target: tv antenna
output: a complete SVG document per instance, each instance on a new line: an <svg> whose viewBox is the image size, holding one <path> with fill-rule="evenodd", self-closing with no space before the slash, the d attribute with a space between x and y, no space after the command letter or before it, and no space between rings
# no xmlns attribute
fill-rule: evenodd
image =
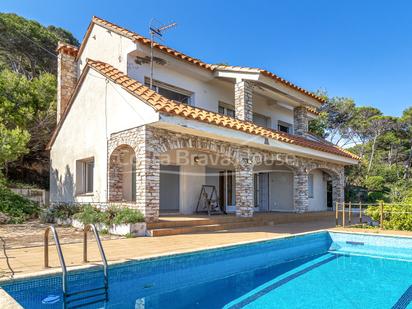
<svg viewBox="0 0 412 309"><path fill-rule="evenodd" d="M161 24L158 20L154 19L152 19L149 26L150 38L151 42L150 49L150 89L153 89L153 67L154 61L153 62L154 55L153 57L154 38L162 39L163 35L163 33L172 28L176 27L177 23L176 22L172 22L167 24Z"/></svg>

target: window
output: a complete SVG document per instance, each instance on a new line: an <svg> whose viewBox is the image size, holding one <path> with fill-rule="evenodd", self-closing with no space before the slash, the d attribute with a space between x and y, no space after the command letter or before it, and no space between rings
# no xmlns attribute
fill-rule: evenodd
<svg viewBox="0 0 412 309"><path fill-rule="evenodd" d="M314 179L313 174L309 174L308 177L308 197L310 198L314 198Z"/></svg>
<svg viewBox="0 0 412 309"><path fill-rule="evenodd" d="M184 89L168 84L155 80L153 80L153 90L160 94L161 95L169 99L182 103L190 105L194 104L193 103L193 93ZM145 77L145 84L148 88L150 85L150 79L147 77Z"/></svg>
<svg viewBox="0 0 412 309"><path fill-rule="evenodd" d="M92 158L90 159L78 160L76 163L76 190L78 194L93 193L94 179L94 159Z"/></svg>
<svg viewBox="0 0 412 309"><path fill-rule="evenodd" d="M224 171L219 171L219 199L220 205L226 208L227 206L231 206L235 204L234 197L235 197L234 190L234 174L232 171L226 170L222 170Z"/></svg>
<svg viewBox="0 0 412 309"><path fill-rule="evenodd" d="M219 102L219 106L218 111L220 114L224 115L235 118L235 112L234 107L228 104L221 102Z"/></svg>
<svg viewBox="0 0 412 309"><path fill-rule="evenodd" d="M278 121L278 130L282 132L288 133L292 133L292 124L286 123L288 122Z"/></svg>
<svg viewBox="0 0 412 309"><path fill-rule="evenodd" d="M260 195L259 189L260 187L259 182L259 178L257 173L254 173L254 207L257 208L259 207Z"/></svg>
<svg viewBox="0 0 412 309"><path fill-rule="evenodd" d="M269 127L269 118L263 115L255 113L253 113L253 121L256 125L267 128Z"/></svg>

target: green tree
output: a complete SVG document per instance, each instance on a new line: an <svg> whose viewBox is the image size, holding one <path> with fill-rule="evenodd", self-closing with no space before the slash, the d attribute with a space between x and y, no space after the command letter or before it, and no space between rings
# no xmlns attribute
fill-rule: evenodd
<svg viewBox="0 0 412 309"><path fill-rule="evenodd" d="M37 77L30 80L23 75L5 69L0 72L0 138L2 142L0 157L0 163L3 168L9 168L14 166L12 162L20 158L24 154L28 157L24 160L43 161L47 162L47 155L45 151L45 146L50 137L50 133L55 124L55 110L56 78L52 75L48 73L42 73Z"/></svg>
<svg viewBox="0 0 412 309"><path fill-rule="evenodd" d="M4 125L0 123L0 164L3 168L6 167L6 164L17 159L22 155L28 152L27 144L30 138L30 136L28 132L19 128L11 129L7 129Z"/></svg>
<svg viewBox="0 0 412 309"><path fill-rule="evenodd" d="M311 132L322 137L335 144L343 146L349 141L349 133L350 133L348 125L354 114L355 104L352 99L339 97L333 97L335 98L326 99L326 103L324 103L320 110L321 113L319 117L311 122L309 128ZM327 98L326 93L322 93L322 97Z"/></svg>
<svg viewBox="0 0 412 309"><path fill-rule="evenodd" d="M408 142L408 147L407 145L408 150L407 159L406 159L404 164L405 168L404 179L406 179L410 177L410 171L412 163L412 107L410 107L405 110L404 111L402 117L401 116L400 122L402 126L402 130L404 133L405 138Z"/></svg>
<svg viewBox="0 0 412 309"><path fill-rule="evenodd" d="M76 46L80 44L70 32L55 26L44 26L35 21L29 20L15 14L0 13L0 117L2 141L9 141L9 136L13 136L18 143L13 145L15 156L7 156L6 160L0 160L0 164L6 163L8 175L16 180L33 182L43 186L47 186L48 178L48 155L45 150L45 145L49 141L51 133L55 125L56 113L56 83L57 63L56 50L59 40ZM4 149L9 149L9 147L4 144Z"/></svg>
<svg viewBox="0 0 412 309"><path fill-rule="evenodd" d="M372 138L371 152L368 166L367 171L368 175L370 171L371 170L376 150L377 145L377 141L380 136L386 132L388 132L393 128L395 127L397 121L395 117L376 115L378 116L374 116L369 119L370 123L370 130Z"/></svg>
<svg viewBox="0 0 412 309"><path fill-rule="evenodd" d="M365 179L365 185L368 190L373 191L383 191L384 189L385 180L384 177L380 176L371 176Z"/></svg>

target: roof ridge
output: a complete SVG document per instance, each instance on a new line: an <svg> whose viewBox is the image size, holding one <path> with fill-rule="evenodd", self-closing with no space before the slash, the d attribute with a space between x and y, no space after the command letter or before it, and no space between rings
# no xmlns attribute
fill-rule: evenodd
<svg viewBox="0 0 412 309"><path fill-rule="evenodd" d="M90 24L77 54L80 55L84 48L84 43L90 34L93 22L103 27L109 28L119 34L130 38L135 42L139 42L148 45L150 45L151 40L135 32L96 16L93 16ZM197 58L194 58L165 45L156 42L152 45L161 51L181 60L188 62L210 71L215 70L219 65L207 63ZM220 65L220 66L244 68L248 69L257 70L261 73L271 78L320 102L325 104L325 100L314 93L294 84L279 76L267 70L259 68L224 65Z"/></svg>
<svg viewBox="0 0 412 309"><path fill-rule="evenodd" d="M130 36L134 40L145 44L150 45L151 40L148 38L136 32L129 30L128 29L106 20L97 16L93 16L92 22L96 23L102 26L112 27L116 29L121 34ZM164 52L171 54L175 57L178 57L182 59L199 65L212 71L211 65L197 58L191 57L175 49L159 43L154 42L153 46Z"/></svg>
<svg viewBox="0 0 412 309"><path fill-rule="evenodd" d="M246 133L254 134L292 144L334 154L352 158L359 160L359 157L335 145L327 145L323 143L309 140L302 137L259 126L251 122L241 120L197 107L195 107L168 99L146 86L128 76L119 70L108 64L103 62L90 59L87 59L87 66L92 67L106 77L122 87L129 92L151 105L156 111L176 115L183 117L242 131Z"/></svg>

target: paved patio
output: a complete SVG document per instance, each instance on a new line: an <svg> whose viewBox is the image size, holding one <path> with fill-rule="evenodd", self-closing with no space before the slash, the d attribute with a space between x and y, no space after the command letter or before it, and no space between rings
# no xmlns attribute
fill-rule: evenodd
<svg viewBox="0 0 412 309"><path fill-rule="evenodd" d="M356 231L373 233L394 234L412 236L412 232L402 232L355 229L349 229L335 228L334 220L330 218L320 220L305 222L279 224L271 226L256 227L225 231L157 237L128 238L109 240L104 240L103 244L109 263L119 262L156 256L188 252L209 248L213 248L241 243L265 240L283 237L288 235L315 231L325 229L356 232ZM51 269L45 270L43 266L43 246L20 248L7 250L11 265L15 273L16 278L30 275L61 271L54 246L50 246L50 261ZM62 245L67 266L71 267L84 265L82 261L82 242ZM89 256L90 264L97 264L100 260L95 242L89 242ZM3 274L3 279L7 278L8 271L2 250L0 250L0 275Z"/></svg>

